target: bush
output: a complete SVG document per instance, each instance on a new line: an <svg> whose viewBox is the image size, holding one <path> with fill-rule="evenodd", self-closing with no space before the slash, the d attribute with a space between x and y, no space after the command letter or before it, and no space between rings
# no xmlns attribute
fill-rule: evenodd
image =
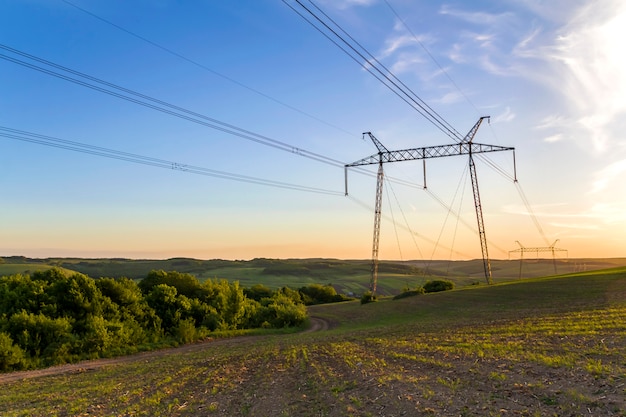
<svg viewBox="0 0 626 417"><path fill-rule="evenodd" d="M264 309L264 313L263 315L273 328L279 328L295 326L299 326L303 324L307 317L307 313L306 308L303 304L294 302L294 300L283 294L277 292L271 299L268 305Z"/></svg>
<svg viewBox="0 0 626 417"><path fill-rule="evenodd" d="M302 287L298 290L303 296L305 304L309 305L331 303L345 301L345 297L337 293L334 287L330 285L310 284L310 285Z"/></svg>
<svg viewBox="0 0 626 417"><path fill-rule="evenodd" d="M13 315L7 320L5 330L16 344L26 353L32 357L51 357L58 354L57 350L65 350L64 345L72 342L74 338L72 334L73 323L71 319L67 318L59 318L53 319L41 314L27 313L23 311Z"/></svg>
<svg viewBox="0 0 626 417"><path fill-rule="evenodd" d="M279 328L302 325L308 316L300 292L286 287L274 291L263 285L257 285L248 293L252 298L248 298L238 282L231 283L225 280L209 280L201 284L192 275L173 272L153 271L139 284L127 278L101 278L96 280L79 273L71 274L55 268L31 275L17 275L0 278L0 372L54 365L89 358L105 357L136 351L149 343L159 346L169 343L187 343L204 337L212 331L264 327ZM331 286L312 286L316 298L329 299L339 297Z"/></svg>
<svg viewBox="0 0 626 417"><path fill-rule="evenodd" d="M432 280L434 281L429 281L425 283L423 288L426 293L438 292L450 290L454 289L454 283L450 281L444 280Z"/></svg>
<svg viewBox="0 0 626 417"><path fill-rule="evenodd" d="M368 291L364 293L361 298L361 303L362 305L365 304L378 301L377 300L377 296Z"/></svg>
<svg viewBox="0 0 626 417"><path fill-rule="evenodd" d="M426 292L424 288L423 287L419 287L413 290L407 290L397 295L393 298L395 300L409 297L423 294Z"/></svg>
<svg viewBox="0 0 626 417"><path fill-rule="evenodd" d="M197 332L195 324L193 319L180 320L175 330L175 335L177 340L183 343L191 343L197 339Z"/></svg>
<svg viewBox="0 0 626 417"><path fill-rule="evenodd" d="M18 346L14 344L12 339L7 333L1 332L0 335L0 371L9 371L22 369L24 366L24 351Z"/></svg>

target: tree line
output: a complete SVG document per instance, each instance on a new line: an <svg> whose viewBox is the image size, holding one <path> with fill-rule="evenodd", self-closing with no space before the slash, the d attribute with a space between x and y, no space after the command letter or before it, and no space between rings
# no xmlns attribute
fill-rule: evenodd
<svg viewBox="0 0 626 417"><path fill-rule="evenodd" d="M331 286L312 285L296 290L285 287L274 291L263 285L243 289L237 282L215 279L200 283L192 274L160 271L152 271L138 283L128 278L94 278L78 273L65 273L62 269L54 268L29 275L0 276L0 371L28 369L95 358L116 356L159 347L187 343L207 337L213 332L257 328L278 328L302 326L307 320L306 304L341 301L346 298L338 295Z"/></svg>

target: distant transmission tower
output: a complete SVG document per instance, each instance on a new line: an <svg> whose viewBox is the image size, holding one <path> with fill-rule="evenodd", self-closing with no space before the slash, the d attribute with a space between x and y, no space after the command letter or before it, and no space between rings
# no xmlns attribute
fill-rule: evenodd
<svg viewBox="0 0 626 417"><path fill-rule="evenodd" d="M345 194L348 195L348 186L347 173L349 167L378 164L375 210L370 290L372 294L376 294L378 274L378 263L383 184L384 176L383 163L416 160L423 160L425 178L425 160L431 158L465 155L469 155L469 165L482 254L485 277L488 283L491 284L491 270L481 203L475 166L472 154L505 151L514 151L514 147L506 147L476 143L473 143L473 139L483 120L490 116L479 117L479 119L464 138L458 143L447 145L434 146L393 151L389 151L370 131L363 134L368 135L378 150L378 153L349 164L345 165Z"/></svg>
<svg viewBox="0 0 626 417"><path fill-rule="evenodd" d="M520 258L519 277L521 280L522 274L523 262L525 253L530 252L535 253L538 258L540 252L548 252L552 253L552 257L555 276L557 273L556 256L556 252L569 252L565 249L557 248L555 246L559 240L558 238L551 246L545 247L525 247L518 241L516 241L519 247L518 249L509 251L509 258L512 253L520 253Z"/></svg>

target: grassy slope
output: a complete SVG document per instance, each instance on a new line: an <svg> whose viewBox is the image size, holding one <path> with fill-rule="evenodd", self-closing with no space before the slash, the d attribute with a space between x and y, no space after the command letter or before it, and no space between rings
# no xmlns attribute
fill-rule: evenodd
<svg viewBox="0 0 626 417"><path fill-rule="evenodd" d="M169 354L147 362L138 357L136 361L87 372L8 383L0 394L0 414L8 416L89 415L253 416L282 415L316 416L415 415L626 415L626 267L602 272L479 287L415 297L396 301L387 300L363 306L355 302L313 307L311 313L338 324L331 331L215 342L200 351L174 355Z"/></svg>

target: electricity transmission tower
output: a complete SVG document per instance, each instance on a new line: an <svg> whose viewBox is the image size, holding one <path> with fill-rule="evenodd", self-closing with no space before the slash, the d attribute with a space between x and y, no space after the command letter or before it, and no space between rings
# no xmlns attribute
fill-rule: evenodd
<svg viewBox="0 0 626 417"><path fill-rule="evenodd" d="M525 252L532 252L536 253L537 258L540 252L551 252L552 256L554 271L555 276L557 273L556 257L555 252L569 252L565 249L557 248L555 246L560 239L556 239L552 245L545 247L525 247L518 241L516 241L519 247L518 249L509 251L509 258L512 253L520 253L520 257L519 278L521 279L522 275L522 271L524 256Z"/></svg>
<svg viewBox="0 0 626 417"><path fill-rule="evenodd" d="M504 151L514 151L514 147L506 147L474 143L473 139L483 120L490 117L485 116L480 118L461 141L454 144L416 148L394 151L389 151L370 131L363 134L368 135L378 150L378 153L354 162L345 166L345 194L348 195L347 171L349 167L378 164L375 210L370 289L372 295L376 293L378 274L378 262L383 185L384 178L383 163L416 160L423 160L425 178L425 159L463 155L469 155L469 165L482 254L484 271L487 282L491 285L491 270L481 203L475 166L473 158L473 154Z"/></svg>

